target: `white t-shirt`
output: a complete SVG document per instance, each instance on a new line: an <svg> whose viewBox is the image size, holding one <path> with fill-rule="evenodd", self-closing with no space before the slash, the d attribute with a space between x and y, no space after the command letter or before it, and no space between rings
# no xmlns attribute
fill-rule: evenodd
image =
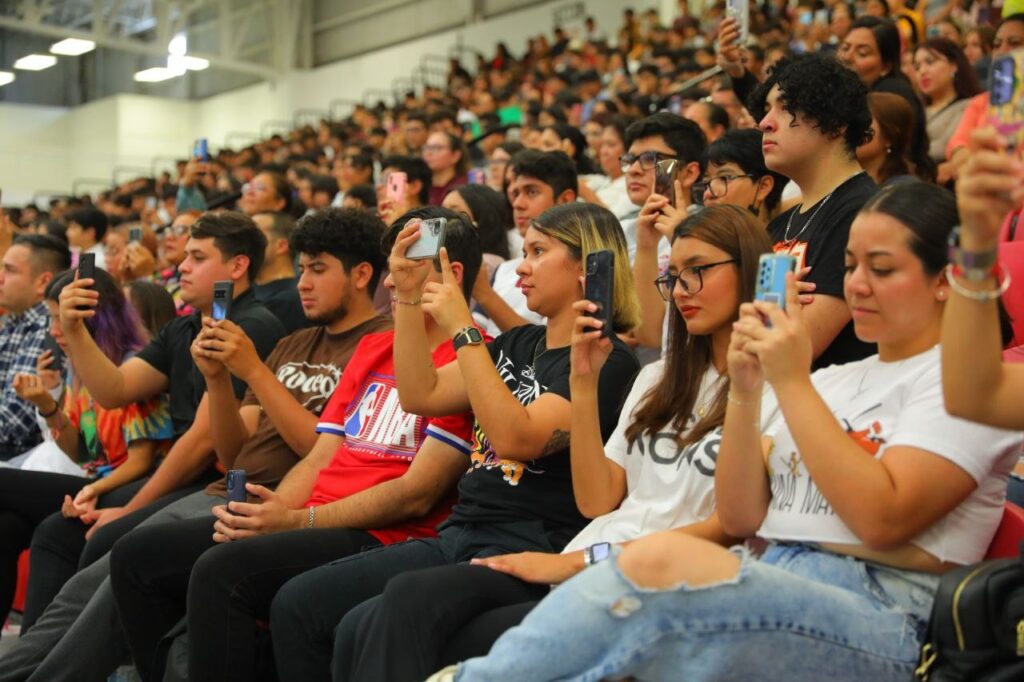
<svg viewBox="0 0 1024 682"><path fill-rule="evenodd" d="M899 362L881 362L877 355L852 363L831 366L813 373L811 382L852 439L871 456L879 459L892 447L905 446L925 450L947 459L966 471L979 484L967 499L941 520L912 540L914 545L943 561L969 565L982 559L1002 516L1008 475L1020 455L1022 434L985 426L953 417L945 410L941 381L940 351L938 346ZM758 534L769 539L847 544L863 544L835 513L808 474L784 420L779 418L764 434L774 439L768 460L772 495L767 516Z"/></svg>
<svg viewBox="0 0 1024 682"><path fill-rule="evenodd" d="M535 313L527 307L527 301L521 290L517 285L519 278L516 269L523 259L521 256L501 263L496 270L492 285L494 292L504 300L510 307L530 324L546 325L546 318ZM474 318L492 337L496 337L502 332L494 322L481 313L474 313Z"/></svg>
<svg viewBox="0 0 1024 682"><path fill-rule="evenodd" d="M572 552L598 542L616 543L705 520L715 511L714 475L722 432L721 428L714 429L699 441L680 450L676 444L676 431L670 424L653 436L645 433L637 441L628 442L625 435L635 412L645 396L655 387L665 371L665 360L659 360L641 369L623 406L619 423L605 446L605 457L625 469L628 493L618 509L594 519L565 547L564 552ZM696 423L702 411L709 408L721 384L720 374L712 366L703 377L694 412L687 421L687 429ZM766 405L762 412L767 415L762 421L767 425L774 410Z"/></svg>

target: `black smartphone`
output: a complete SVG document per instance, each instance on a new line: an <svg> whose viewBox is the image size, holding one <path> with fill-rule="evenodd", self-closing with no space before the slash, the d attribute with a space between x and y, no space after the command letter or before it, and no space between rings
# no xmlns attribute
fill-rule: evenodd
<svg viewBox="0 0 1024 682"><path fill-rule="evenodd" d="M59 372L63 375L66 361L66 357L63 351L52 336L47 335L43 340L42 351L50 351L53 359L53 361L48 369Z"/></svg>
<svg viewBox="0 0 1024 682"><path fill-rule="evenodd" d="M670 204L675 205L675 183L678 164L678 159L664 159L656 163L655 168L655 183L654 192L667 198Z"/></svg>
<svg viewBox="0 0 1024 682"><path fill-rule="evenodd" d="M142 227L137 226L129 228L128 243L136 243L141 242L143 233Z"/></svg>
<svg viewBox="0 0 1024 682"><path fill-rule="evenodd" d="M591 315L604 322L602 332L604 336L610 336L613 332L612 327L614 283L614 253L609 250L599 250L589 253L586 258L585 271L585 299L597 305L598 310Z"/></svg>
<svg viewBox="0 0 1024 682"><path fill-rule="evenodd" d="M78 269L78 275L79 279L91 279L95 280L96 274L95 253L82 253L79 258ZM78 306L79 310L89 310L91 306Z"/></svg>
<svg viewBox="0 0 1024 682"><path fill-rule="evenodd" d="M217 281L214 285L212 307L212 318L215 320L226 320L230 312L231 304L233 297L233 282L229 280L224 281Z"/></svg>
<svg viewBox="0 0 1024 682"><path fill-rule="evenodd" d="M243 503L247 501L246 482L246 471L241 469L232 469L227 472L226 476L227 502L238 502Z"/></svg>

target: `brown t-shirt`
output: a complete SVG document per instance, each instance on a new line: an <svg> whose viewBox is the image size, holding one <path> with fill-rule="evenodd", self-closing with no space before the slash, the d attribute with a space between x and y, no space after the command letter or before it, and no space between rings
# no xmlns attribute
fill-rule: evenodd
<svg viewBox="0 0 1024 682"><path fill-rule="evenodd" d="M337 334L329 334L323 326L300 330L282 339L265 361L277 378L306 410L318 416L338 385L343 371L356 347L365 334L385 331L392 328L392 322L388 317L377 316L347 331ZM271 420L261 408L255 432L243 446L232 465L232 469L245 469L248 482L274 488L300 458L279 434ZM226 482L222 479L211 484L206 490L208 494L226 497ZM251 389L247 390L241 405L260 405Z"/></svg>

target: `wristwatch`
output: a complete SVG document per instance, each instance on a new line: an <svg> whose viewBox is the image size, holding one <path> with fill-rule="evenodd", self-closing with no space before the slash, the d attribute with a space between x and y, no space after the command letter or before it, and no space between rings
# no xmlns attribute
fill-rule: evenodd
<svg viewBox="0 0 1024 682"><path fill-rule="evenodd" d="M583 549L584 561L586 567L607 559L611 554L611 543L605 542L599 542L591 545Z"/></svg>
<svg viewBox="0 0 1024 682"><path fill-rule="evenodd" d="M462 347L468 345L479 345L483 343L483 337L480 331L476 327L470 326L462 329L453 336L452 341L454 350L457 351Z"/></svg>
<svg viewBox="0 0 1024 682"><path fill-rule="evenodd" d="M958 274L968 281L983 281L992 277L997 260L997 249L978 252L964 250L960 245L961 228L957 226L952 229L948 242L949 250L949 260L960 270Z"/></svg>

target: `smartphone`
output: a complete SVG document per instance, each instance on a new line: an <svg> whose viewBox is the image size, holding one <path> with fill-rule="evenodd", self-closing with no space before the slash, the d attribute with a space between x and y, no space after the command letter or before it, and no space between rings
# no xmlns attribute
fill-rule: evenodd
<svg viewBox="0 0 1024 682"><path fill-rule="evenodd" d="M137 226L129 228L128 243L136 243L141 242L143 231L141 226Z"/></svg>
<svg viewBox="0 0 1024 682"><path fill-rule="evenodd" d="M678 164L678 159L664 159L656 163L655 168L655 183L654 192L667 198L671 204L675 205L675 183Z"/></svg>
<svg viewBox="0 0 1024 682"><path fill-rule="evenodd" d="M96 274L95 253L81 253L79 257L78 268L78 275L79 279L95 279ZM90 310L91 306L78 306L79 310Z"/></svg>
<svg viewBox="0 0 1024 682"><path fill-rule="evenodd" d="M210 158L207 138L199 138L194 145L193 157L205 162L209 162Z"/></svg>
<svg viewBox="0 0 1024 682"><path fill-rule="evenodd" d="M406 196L407 180L407 174L404 172L394 172L387 176L387 197L396 203L404 202Z"/></svg>
<svg viewBox="0 0 1024 682"><path fill-rule="evenodd" d="M247 501L246 482L246 471L242 469L231 469L226 474L226 480L227 498L228 502L239 502L243 503Z"/></svg>
<svg viewBox="0 0 1024 682"><path fill-rule="evenodd" d="M796 271L796 257L786 254L765 253L760 256L755 293L755 300L770 302L777 304L781 309L785 310L786 293L786 273Z"/></svg>
<svg viewBox="0 0 1024 682"><path fill-rule="evenodd" d="M437 219L424 220L420 222L419 231L419 239L410 246L406 253L407 258L413 260L422 260L436 258L440 249L444 244L444 240L447 222L446 218L435 218Z"/></svg>
<svg viewBox="0 0 1024 682"><path fill-rule="evenodd" d="M225 281L218 281L214 284L212 308L212 318L215 320L226 320L230 312L231 304L233 297L233 282L229 280Z"/></svg>
<svg viewBox="0 0 1024 682"><path fill-rule="evenodd" d="M592 316L603 321L602 334L608 338L614 333L612 320L614 308L613 298L614 290L614 253L609 250L598 250L589 253L586 258L585 267L585 299L597 305L597 310Z"/></svg>
<svg viewBox="0 0 1024 682"><path fill-rule="evenodd" d="M1024 148L1024 50L1015 50L1009 54L996 58L991 67L988 118L999 134L1008 140L1008 150L1019 156Z"/></svg>
<svg viewBox="0 0 1024 682"><path fill-rule="evenodd" d="M472 168L468 173L468 180L469 184L485 184L485 173L483 169L479 168Z"/></svg>
<svg viewBox="0 0 1024 682"><path fill-rule="evenodd" d="M53 361L48 369L59 372L63 376L66 362L66 357L63 351L52 336L47 335L43 340L42 351L50 351Z"/></svg>
<svg viewBox="0 0 1024 682"><path fill-rule="evenodd" d="M749 0L727 0L726 16L735 18L739 24L740 34L739 40L740 44L745 44L749 36Z"/></svg>

